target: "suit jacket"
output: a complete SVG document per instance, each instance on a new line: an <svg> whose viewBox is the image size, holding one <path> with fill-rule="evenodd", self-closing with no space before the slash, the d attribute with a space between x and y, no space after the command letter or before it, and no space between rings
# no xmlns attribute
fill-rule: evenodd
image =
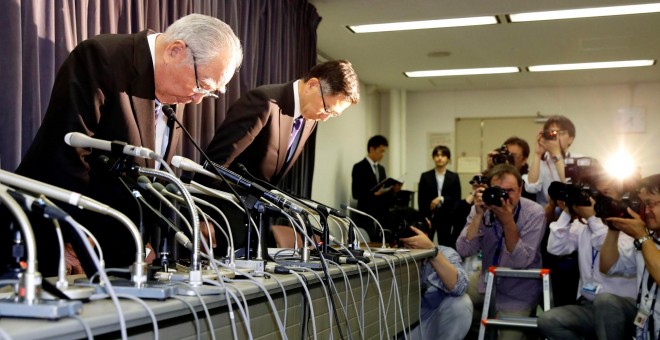
<svg viewBox="0 0 660 340"><path fill-rule="evenodd" d="M378 183L372 167L369 161L365 158L353 166L352 173L352 197L357 200L357 209L372 214L379 210L379 202L378 197L375 196L371 190ZM385 168L379 164L378 165L379 177L381 181L387 178Z"/></svg>
<svg viewBox="0 0 660 340"><path fill-rule="evenodd" d="M63 141L67 132L80 132L99 139L123 141L135 145L155 149L155 132L154 101L155 97L154 68L147 40L147 30L136 34L124 35L100 35L80 43L71 53L59 69L54 84L49 105L42 123L32 144L17 170L19 174L89 196L112 206L129 215L134 214L138 206L125 189L107 181L107 170L97 160L102 151L70 147ZM83 222L92 223L87 225L97 237L104 251L109 265L124 265L132 263L135 258L135 248L126 228L114 224L111 229L106 223L113 224L96 214L95 218L82 216ZM40 231L39 258L41 270L49 256L57 259L57 254L48 253L58 248L55 239L44 235L53 230L51 226ZM170 121L170 136L165 159L169 161L174 154L180 135L180 129L175 129ZM134 161L138 166L154 167L154 161L135 157ZM177 117L182 117L184 105L178 105L176 111Z"/></svg>
<svg viewBox="0 0 660 340"><path fill-rule="evenodd" d="M216 132L206 151L209 158L215 162L228 167L233 164L242 163L256 177L276 185L290 169L300 155L307 140L316 126L316 121L305 120L299 132L300 138L294 153L290 160L286 162L286 156L294 120L295 104L293 82L285 84L264 85L250 91L242 96L228 110L226 118Z"/></svg>
<svg viewBox="0 0 660 340"><path fill-rule="evenodd" d="M436 175L435 168L421 174L418 186L418 205L420 213L424 216L430 218L432 217L434 212L430 210L430 202L438 196ZM456 204L461 198L461 194L460 181L458 175L452 171L446 170L442 189L441 193L444 198L444 203L435 211L440 215L447 216L453 209Z"/></svg>

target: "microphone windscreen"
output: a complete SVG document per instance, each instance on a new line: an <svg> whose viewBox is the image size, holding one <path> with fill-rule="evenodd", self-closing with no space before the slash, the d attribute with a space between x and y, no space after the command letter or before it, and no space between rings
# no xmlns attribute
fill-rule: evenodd
<svg viewBox="0 0 660 340"><path fill-rule="evenodd" d="M138 177L137 180L139 186L144 189L145 188L149 185L151 184L151 182L146 176L142 175Z"/></svg>
<svg viewBox="0 0 660 340"><path fill-rule="evenodd" d="M347 204L343 203L341 205L340 203L340 207L342 210L346 210L348 208Z"/></svg>
<svg viewBox="0 0 660 340"><path fill-rule="evenodd" d="M166 190L164 186L160 183L159 182L155 182L154 184L153 182L153 186L156 191L161 192L164 190Z"/></svg>
<svg viewBox="0 0 660 340"><path fill-rule="evenodd" d="M174 194L179 195L180 193L179 189L174 185L174 184L170 183L166 185L165 189L170 192Z"/></svg>

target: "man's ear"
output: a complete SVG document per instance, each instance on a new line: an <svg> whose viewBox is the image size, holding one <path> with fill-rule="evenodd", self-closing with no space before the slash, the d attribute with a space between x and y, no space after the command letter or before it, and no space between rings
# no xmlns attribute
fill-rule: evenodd
<svg viewBox="0 0 660 340"><path fill-rule="evenodd" d="M187 46L183 40L175 40L168 43L165 48L164 55L164 60L169 63L176 62L180 62L188 57L189 50Z"/></svg>

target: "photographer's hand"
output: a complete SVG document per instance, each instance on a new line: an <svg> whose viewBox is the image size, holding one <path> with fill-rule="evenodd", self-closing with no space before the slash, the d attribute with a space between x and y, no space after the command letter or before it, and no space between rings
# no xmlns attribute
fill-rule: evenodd
<svg viewBox="0 0 660 340"><path fill-rule="evenodd" d="M490 206L488 207L496 216L499 221L502 225L504 234L505 244L507 251L512 252L514 249L519 239L519 235L518 230L513 214L514 210L514 206L509 198L509 200L501 199L502 206Z"/></svg>
<svg viewBox="0 0 660 340"><path fill-rule="evenodd" d="M417 234L411 237L405 238L400 239L404 247L414 249L434 249L435 245L429 238L426 234L416 227L410 226L409 228Z"/></svg>
<svg viewBox="0 0 660 340"><path fill-rule="evenodd" d="M573 209L577 214L578 216L585 219L588 219L596 214L594 208L595 202L593 198L589 197L591 204L590 206L581 206L575 205L574 204Z"/></svg>
<svg viewBox="0 0 660 340"><path fill-rule="evenodd" d="M633 211L632 209L628 208L627 211L634 218L624 218L614 217L608 218L605 220L616 228L630 236L635 239L641 238L649 234L647 230L645 221L641 219L640 215Z"/></svg>
<svg viewBox="0 0 660 340"><path fill-rule="evenodd" d="M487 208L483 200L483 191L486 189L483 187L479 187L474 191L474 195L473 196L475 209L477 214L483 215Z"/></svg>

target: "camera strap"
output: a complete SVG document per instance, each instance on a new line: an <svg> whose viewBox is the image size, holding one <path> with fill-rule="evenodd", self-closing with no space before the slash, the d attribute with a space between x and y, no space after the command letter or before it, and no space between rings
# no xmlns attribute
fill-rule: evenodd
<svg viewBox="0 0 660 340"><path fill-rule="evenodd" d="M637 304L638 314L635 319L635 325L638 326L638 335L640 331L643 333L645 329L648 329L649 339L658 339L654 337L655 327L654 312L658 289L656 282L650 274L646 266L645 265L640 284L637 299ZM642 299L642 291L644 283L644 273L647 274L647 290L643 300ZM641 312L646 313L647 320L642 324L637 322ZM651 302L649 301L651 290L654 290Z"/></svg>
<svg viewBox="0 0 660 340"><path fill-rule="evenodd" d="M502 226L497 218L493 218L494 222L494 227L492 228L494 233L498 240L497 246L493 260L493 266L499 266L500 259L503 245L504 241L504 230ZM516 225L520 214L521 208L521 204L519 201L514 211L514 222L520 232L520 226ZM497 229L498 225L502 231L502 233L498 235ZM489 213L493 214L492 211Z"/></svg>

